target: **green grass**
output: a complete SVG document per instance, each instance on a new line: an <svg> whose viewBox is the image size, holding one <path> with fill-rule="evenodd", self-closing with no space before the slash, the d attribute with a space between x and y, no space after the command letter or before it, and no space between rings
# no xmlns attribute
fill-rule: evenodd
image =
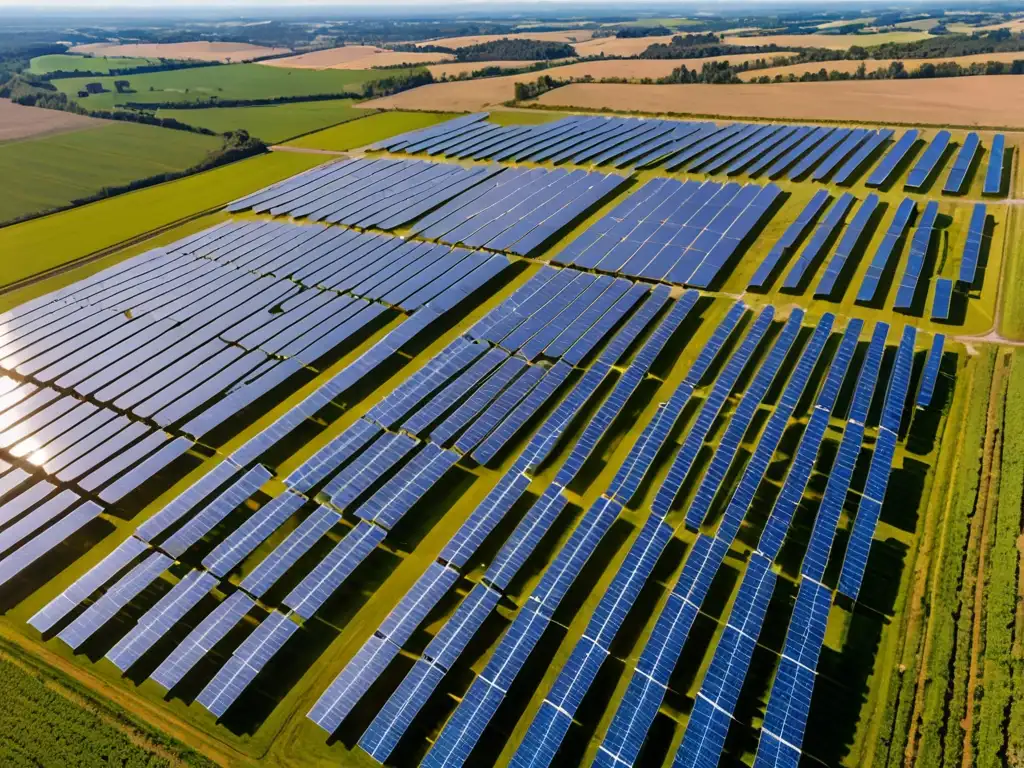
<svg viewBox="0 0 1024 768"><path fill-rule="evenodd" d="M522 111L498 111L489 113L488 121L502 126L523 125L530 125L541 124L564 118L567 115L555 112L545 113Z"/></svg>
<svg viewBox="0 0 1024 768"><path fill-rule="evenodd" d="M218 99L266 99L285 96L303 96L361 91L365 83L410 72L404 69L374 70L325 70L293 69L247 63L158 72L130 76L98 78L92 77L59 79L53 83L63 92L73 98L89 83L101 82L106 92L79 99L88 109L107 109L128 103L196 102ZM113 81L128 79L133 93L117 94Z"/></svg>
<svg viewBox="0 0 1024 768"><path fill-rule="evenodd" d="M369 110L355 108L353 100L336 100L305 102L266 106L198 109L159 109L156 115L161 118L172 118L187 124L208 129L220 133L238 129L243 129L268 143L277 143L354 119L365 116Z"/></svg>
<svg viewBox="0 0 1024 768"><path fill-rule="evenodd" d="M33 58L30 63L29 71L35 74L45 74L57 71L68 72L72 71L109 73L111 69L126 69L161 64L161 59L132 57L123 57L85 56L70 54L51 54Z"/></svg>
<svg viewBox="0 0 1024 768"><path fill-rule="evenodd" d="M398 134L428 127L452 118L454 114L444 113L404 112L385 112L376 114L302 137L287 144L297 147L338 151L345 151L367 145Z"/></svg>
<svg viewBox="0 0 1024 768"><path fill-rule="evenodd" d="M0 285L6 285L82 257L104 250L225 204L243 195L322 163L323 157L293 153L274 153L260 156L175 181L0 229L0 253L7 255L0 269ZM31 293L13 292L0 299L0 305L8 308L26 300ZM46 290L81 279L88 271L68 273Z"/></svg>
<svg viewBox="0 0 1024 768"><path fill-rule="evenodd" d="M167 172L177 172L191 167L221 145L221 140L216 137L132 123L110 123L86 130L0 145L0 174L6 181L0 189L0 222L59 208L99 192L104 187L115 186Z"/></svg>

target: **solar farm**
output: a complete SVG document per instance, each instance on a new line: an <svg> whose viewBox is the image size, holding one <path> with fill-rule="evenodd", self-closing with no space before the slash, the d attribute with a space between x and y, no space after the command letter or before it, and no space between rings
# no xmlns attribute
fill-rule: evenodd
<svg viewBox="0 0 1024 768"><path fill-rule="evenodd" d="M957 477L968 409L988 405L978 346L994 324L1008 243L1014 149L1003 136L942 130L712 122L573 115L531 125L499 125L482 112L390 138L241 197L181 236L100 263L3 313L0 336L0 600L8 629L108 688L211 742L239 765L549 766L888 765L904 744L876 731L918 721L894 670L908 653L917 558Z"/></svg>

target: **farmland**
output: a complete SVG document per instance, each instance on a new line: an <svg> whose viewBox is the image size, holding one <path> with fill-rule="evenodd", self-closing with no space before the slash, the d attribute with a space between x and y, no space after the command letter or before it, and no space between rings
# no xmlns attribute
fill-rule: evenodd
<svg viewBox="0 0 1024 768"><path fill-rule="evenodd" d="M88 72L109 73L111 69L128 69L159 64L161 60L154 58L124 57L106 56L91 56L64 54L51 54L37 57L31 59L30 72L37 74L45 74L53 72Z"/></svg>
<svg viewBox="0 0 1024 768"><path fill-rule="evenodd" d="M13 103L6 99L0 99L0 144L6 142L100 127L104 125L103 121L71 113L54 111L45 111Z"/></svg>
<svg viewBox="0 0 1024 768"><path fill-rule="evenodd" d="M198 163L210 152L220 147L220 140L214 137L130 123L111 123L79 131L0 144L0 171L6 179L0 194L0 223L28 215L66 206L79 199L91 196L105 187L112 187L164 173L181 171Z"/></svg>
<svg viewBox="0 0 1024 768"><path fill-rule="evenodd" d="M805 73L818 71L824 68L827 72L836 71L853 74L861 64L865 65L867 73L888 68L895 60L877 59L871 59L864 61L846 60L830 62L812 62L768 68L741 74L740 80L751 81L764 76L774 79L777 75L787 78L791 75L798 77ZM921 59L901 60L906 69L910 71L926 64L938 64L946 62L952 62L968 68L971 64L983 64L990 61L1011 62L1024 59L1024 52L997 52L993 53L935 59Z"/></svg>
<svg viewBox="0 0 1024 768"><path fill-rule="evenodd" d="M132 57L199 60L237 63L272 55L287 53L287 48L271 48L243 43L219 42L188 42L186 43L91 43L71 47L70 52L109 57Z"/></svg>
<svg viewBox="0 0 1024 768"><path fill-rule="evenodd" d="M431 45L455 49L503 39L522 39L552 42L571 43L583 42L589 40L593 34L592 30L584 29L572 29L563 31L532 32L528 31L508 34L465 36L429 40L419 45Z"/></svg>
<svg viewBox="0 0 1024 768"><path fill-rule="evenodd" d="M1013 77L981 76L938 80L854 81L838 84L825 82L719 86L715 85L654 85L572 84L543 94L537 101L544 106L634 112L784 119L879 122L963 126L1024 127L1024 98ZM450 102L471 111L472 91L456 91L454 83L428 86L434 108L445 108ZM398 108L409 108L417 102L416 90L369 103L373 106L389 105ZM475 103L491 103L495 97L491 96Z"/></svg>
<svg viewBox="0 0 1024 768"><path fill-rule="evenodd" d="M453 60L452 54L428 52L405 52L391 51L373 46L350 45L341 48L325 49L289 57L274 59L263 62L269 66L302 69L349 69L354 70L403 65L413 66Z"/></svg>
<svg viewBox="0 0 1024 768"><path fill-rule="evenodd" d="M233 64L221 66L148 73L120 78L69 78L53 82L64 93L73 98L90 83L99 83L105 91L81 99L84 105L93 110L100 110L131 103L151 104L197 102L216 100L245 100L357 92L369 81L402 74L406 70L328 70L288 69L252 64ZM126 78L130 83L131 92L118 93L113 81Z"/></svg>
<svg viewBox="0 0 1024 768"><path fill-rule="evenodd" d="M868 48L888 43L904 43L927 39L929 33L910 30L906 31L882 32L862 34L774 35L727 36L722 39L725 44L743 46L766 45L776 45L782 47L817 47L838 50L846 50L852 46Z"/></svg>
<svg viewBox="0 0 1024 768"><path fill-rule="evenodd" d="M157 117L175 119L187 124L211 130L218 133L241 129L269 143L275 143L367 115L367 110L354 107L352 100L340 99L265 106L201 109L161 109L156 112Z"/></svg>

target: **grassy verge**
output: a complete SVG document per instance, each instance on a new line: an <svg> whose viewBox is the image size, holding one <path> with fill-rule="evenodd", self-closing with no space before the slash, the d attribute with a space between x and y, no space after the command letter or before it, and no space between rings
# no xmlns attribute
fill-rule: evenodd
<svg viewBox="0 0 1024 768"><path fill-rule="evenodd" d="M355 119L366 116L367 110L357 108L351 99L322 101L302 102L263 106L201 109L161 109L156 112L158 118L172 118L187 124L221 133L242 128L267 143L277 143Z"/></svg>
<svg viewBox="0 0 1024 768"><path fill-rule="evenodd" d="M384 112L375 114L302 137L294 141L288 142L288 146L336 151L348 151L402 133L432 126L456 116L450 113L390 112Z"/></svg>

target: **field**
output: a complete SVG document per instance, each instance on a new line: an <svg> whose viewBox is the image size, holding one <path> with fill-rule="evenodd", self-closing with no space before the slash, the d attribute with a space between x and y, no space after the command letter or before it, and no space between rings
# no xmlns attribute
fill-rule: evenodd
<svg viewBox="0 0 1024 768"><path fill-rule="evenodd" d="M861 63L865 64L868 74L880 69L887 69L894 60L869 59L864 61L846 60L827 62L810 62L747 72L739 75L741 80L752 81L762 76L773 78L779 74L786 78L791 74L798 77L807 72L817 72L823 68L828 72L835 71L852 73L856 72ZM908 72L926 64L937 64L945 62L954 62L965 67L978 63L985 63L989 61L1008 62L1024 59L1024 52L999 52L988 54L980 54L957 57L926 59L913 59L901 60Z"/></svg>
<svg viewBox="0 0 1024 768"><path fill-rule="evenodd" d="M70 53L83 53L102 56L117 56L231 62L237 63L272 55L287 53L289 49L279 48L271 48L243 43L211 42L185 42L183 43L145 43L135 44L93 43L75 46L70 49Z"/></svg>
<svg viewBox="0 0 1024 768"><path fill-rule="evenodd" d="M168 172L180 171L199 163L209 152L220 147L221 141L214 137L132 123L111 123L92 129L8 143L0 145L0 173L6 179L0 193L0 222L65 206L96 193L103 188L123 185L133 181Z"/></svg>
<svg viewBox="0 0 1024 768"><path fill-rule="evenodd" d="M552 42L574 43L589 40L593 34L592 30L587 29L571 30L564 31L540 32L521 32L504 35L478 35L435 39L427 41L418 41L416 45L433 45L456 49L502 39L522 39Z"/></svg>
<svg viewBox="0 0 1024 768"><path fill-rule="evenodd" d="M32 259L6 260L0 272L0 288L68 263L127 245L146 233L158 233L164 228L180 225L186 220L222 206L241 195L300 172L323 162L323 156L285 153L276 153L249 159L200 174L0 229L0 250L6 253L32 254ZM26 293L13 292L0 299L1 306L8 308L25 299ZM72 279L77 279L90 272L87 268Z"/></svg>
<svg viewBox="0 0 1024 768"><path fill-rule="evenodd" d="M862 34L829 35L825 34L795 35L790 34L745 36L728 36L723 39L724 44L744 46L769 45L773 44L783 47L817 47L838 50L846 50L852 46L868 48L888 43L905 43L929 38L928 33L913 31L899 31Z"/></svg>
<svg viewBox="0 0 1024 768"><path fill-rule="evenodd" d="M999 23L974 26L961 23L954 23L947 26L950 32L965 34L972 34L976 32L985 32L1005 29L1009 30L1013 33L1019 33L1024 30L1024 18L1019 18Z"/></svg>
<svg viewBox="0 0 1024 768"><path fill-rule="evenodd" d="M366 115L366 110L353 107L353 101L341 99L264 106L198 109L161 109L156 112L158 117L176 119L184 123L221 133L232 130L243 129L268 143L276 143Z"/></svg>
<svg viewBox="0 0 1024 768"><path fill-rule="evenodd" d="M659 43L667 45L675 35L635 38L626 38L606 37L591 39L574 46L579 56L598 56L602 54L609 56L637 56L647 49L651 45Z"/></svg>
<svg viewBox="0 0 1024 768"><path fill-rule="evenodd" d="M95 128L105 125L104 121L71 113L25 106L14 103L7 99L0 99L0 143Z"/></svg>
<svg viewBox="0 0 1024 768"><path fill-rule="evenodd" d="M980 76L950 79L789 83L767 85L667 85L572 84L543 94L537 101L544 106L626 111L775 119L818 120L1019 128L1024 127L1024 96L1015 77L1008 76ZM466 106L471 103L472 91L448 94L441 89L430 93L434 108L453 108L449 102ZM413 108L417 89L391 98L395 107ZM372 105L381 106L389 100L378 100ZM426 86L436 90L442 86Z"/></svg>
<svg viewBox="0 0 1024 768"><path fill-rule="evenodd" d="M467 75L487 67L496 67L513 70L529 68L534 65L534 61L515 60L509 61L463 62L452 62L426 65L426 68L436 80L446 76L452 78L465 74Z"/></svg>
<svg viewBox="0 0 1024 768"><path fill-rule="evenodd" d="M397 134L429 127L452 117L451 113L399 112L392 111L369 115L358 120L333 127L288 142L288 146L303 149L312 149L332 151L345 151L365 146Z"/></svg>
<svg viewBox="0 0 1024 768"><path fill-rule="evenodd" d="M13 748L0 738L0 765L72 765L75 745L96 745L83 764L155 768L374 768L363 734L397 690L399 705L413 701L399 685L473 592L500 592L460 654L429 672L439 680L385 765L407 768L448 739L482 688L493 703L466 766L503 768L527 756L526 731L547 710L575 649L593 646L591 618L620 575L640 573L630 604L601 626L605 644L570 711L552 766L591 765L611 744L612 719L643 723L626 765L670 768L714 687L712 665L730 664L721 766L748 766L769 738L768 710L786 708L783 671L802 663L812 686L800 765L834 768L1018 768L1024 747L1024 571L1020 568L1024 464L1024 211L1017 200L989 199L980 277L960 295L950 323L929 318L936 277L956 278L993 133L981 131L982 151L963 197L941 196L938 182L913 195L903 190L908 167L939 128L922 127L921 140L891 186L869 191L863 171L851 184L779 180L781 195L723 274L644 363L667 307L607 364L598 361L628 318L619 318L590 354L571 364L547 347L527 367L570 372L489 460L462 450L441 480L370 462L374 483L343 505L320 490L330 475L305 488L302 510L259 538L126 674L104 656L188 573L210 568L206 555L245 520L258 521L274 496L293 494L294 471L364 417L429 449L445 445L432 428L480 383L442 402L443 385L475 361L441 357L430 377L414 377L443 350L474 338L503 364L520 342L541 339L550 321L591 307L565 296L511 305L491 323L476 325L612 210L655 178L725 182L727 177L644 169L463 301L339 395L337 390L285 431L264 431L370 348L413 318L393 304L383 319L244 409L0 592L0 724L19 733ZM426 86L379 101L159 112L217 129L240 120L254 133L282 135L342 114L347 121L287 142L288 149L1 230L0 312L222 222L267 223L269 213L226 213L223 204L332 159L314 151L344 152L511 99L512 77ZM558 107L772 119L951 126L954 150L971 124L1024 127L1024 97L1012 76L936 80L717 86L571 85L541 96L542 109L491 112L492 123L523 126L559 119ZM274 476L202 535L75 651L52 632L41 635L26 622L180 494L262 431L264 443L243 465L263 464ZM815 299L812 290L747 289L759 264L822 186L833 195L877 193L881 207L850 254L838 299ZM325 590L329 596L295 631L225 713L214 715L196 697L265 617L291 614L288 594L322 559L345 549L356 524L384 530L383 540ZM227 595L312 512L331 501L341 517L170 692L149 678L159 662ZM172 310L186 315L216 267L319 295L346 256L327 253L331 275L306 280L288 260L296 241L261 239L246 246L193 252L199 266L176 287ZM900 201L938 202L938 233L929 241L916 309L902 314L889 306L912 256L905 236L882 281L884 298L867 306L853 300ZM399 647L333 735L314 724L306 714L367 642ZM874 492L887 429L895 444L859 596L839 595L840 572ZM492 492L526 476L526 488L492 525L472 529L479 541L459 563L444 548ZM452 583L409 624L385 620L428 570L454 573ZM546 72L651 78L683 60L575 63ZM399 472L415 501L398 522L357 522ZM935 333L947 336L932 403L914 404ZM807 611L824 638L798 631L794 604L811 588L825 593L824 613ZM136 297L112 280L83 312L118 313ZM632 560L650 520L670 529L646 570ZM842 331L862 320L849 351L850 371L824 400L829 366L839 367ZM692 371L739 300L747 311L700 374ZM824 313L837 316L818 357L798 366ZM1010 134L1010 199L1023 197L1019 134ZM761 617L745 589L759 559L767 560ZM903 364L909 389L891 426L890 380ZM344 489L360 475L337 451L326 461ZM649 463L628 493L621 484L644 460L630 459L644 429ZM407 416L428 401L440 409L425 426L414 428ZM372 408L398 387L427 390L389 400L400 414ZM285 311L275 298L253 315L231 314L230 324ZM821 424L802 483L796 457ZM84 140L120 123L36 141ZM373 156L470 165L475 161L381 153ZM836 234L811 269L817 279L842 234ZM698 549L720 535L722 557L698 558ZM173 314L175 339L202 328ZM511 219L534 225L533 195ZM51 357L77 342L46 334ZM127 313L137 327L153 309L142 302ZM918 329L910 349L896 351L905 326ZM702 498L708 511L694 526L684 519ZM373 276L352 293L374 290L378 264L359 267ZM879 322L889 323L885 344L868 346ZM805 311L786 351L784 325ZM303 80L314 70L260 68ZM573 170L573 165L526 161L522 167ZM280 214L292 237L309 224ZM501 685L485 680L502 652ZM355 114L373 106L430 110ZM759 332L756 315L770 306L776 314ZM563 420L571 391L585 403ZM683 224L659 216L658 235ZM68 165L92 154L85 148L65 156ZM783 525L774 550L765 531ZM642 666L662 642L656 669ZM7 448L0 459L30 467ZM550 516L541 499L564 500ZM650 708L634 707L641 684ZM216 310L234 296L218 288ZM661 487L675 488L659 513ZM796 494L787 518L784 486ZM879 377L866 399L854 393ZM405 224L392 233L416 241Z"/></svg>
<svg viewBox="0 0 1024 768"><path fill-rule="evenodd" d="M58 88L90 109L107 109L128 103L198 102L216 99L267 99L288 96L301 96L358 92L366 82L400 74L405 70L328 70L288 69L251 64L236 64L220 66L149 73L121 78L70 78L54 81ZM88 84L100 82L106 92L81 98L76 95ZM114 80L129 80L132 92L117 94Z"/></svg>
<svg viewBox="0 0 1024 768"><path fill-rule="evenodd" d="M345 69L354 70L401 65L414 66L454 60L453 54L425 52L421 53L392 51L374 46L360 45L350 45L337 48L325 49L283 58L269 60L263 63L269 66L304 69Z"/></svg>
<svg viewBox="0 0 1024 768"><path fill-rule="evenodd" d="M109 73L111 69L127 69L159 64L161 60L153 58L101 56L92 56L61 54L50 54L33 58L30 64L30 72L37 74L45 74L57 71L69 72L74 71Z"/></svg>

